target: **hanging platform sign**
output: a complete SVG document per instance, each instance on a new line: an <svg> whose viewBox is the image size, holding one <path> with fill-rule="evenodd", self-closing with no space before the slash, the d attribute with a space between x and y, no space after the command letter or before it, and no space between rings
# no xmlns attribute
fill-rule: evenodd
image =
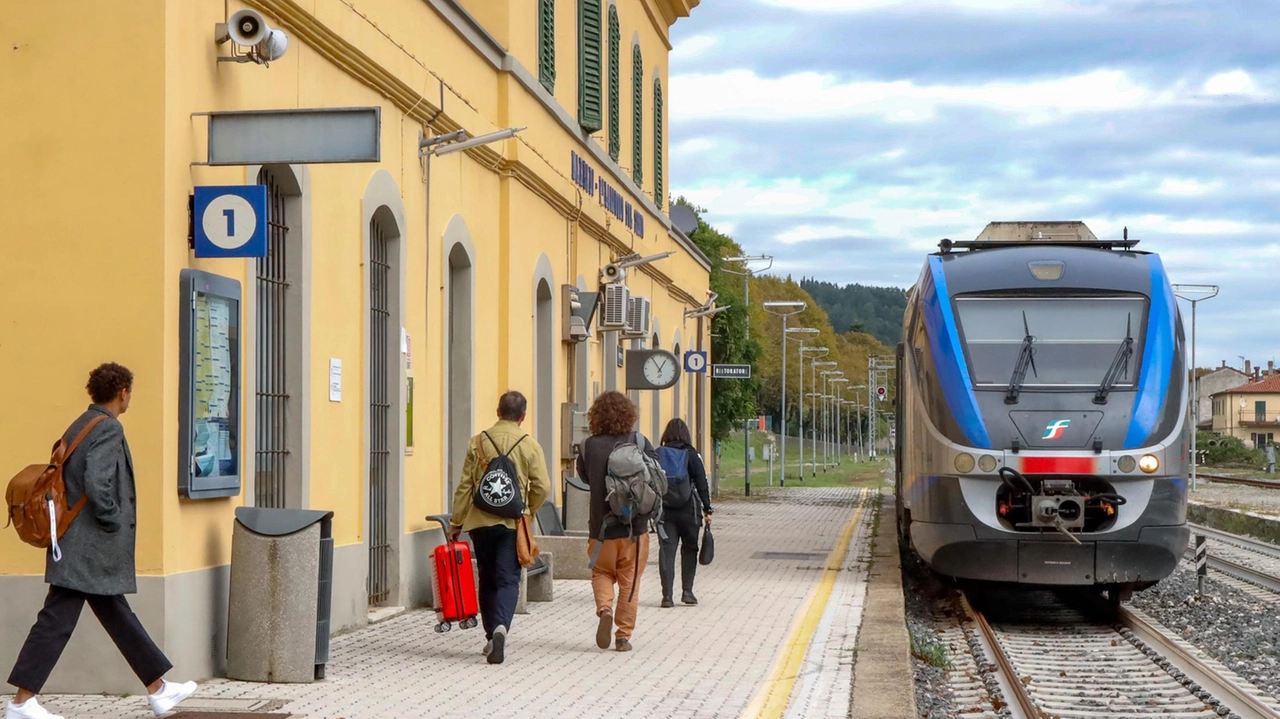
<svg viewBox="0 0 1280 719"><path fill-rule="evenodd" d="M311 164L336 163L380 163L380 107L368 107L242 111L220 111L194 114L208 118L208 165Z"/></svg>
<svg viewBox="0 0 1280 719"><path fill-rule="evenodd" d="M196 258L263 257L267 256L267 186L256 185L198 186L194 188L193 209L193 248Z"/></svg>
<svg viewBox="0 0 1280 719"><path fill-rule="evenodd" d="M716 364L712 366L712 379L747 379L751 378L751 365L740 365Z"/></svg>

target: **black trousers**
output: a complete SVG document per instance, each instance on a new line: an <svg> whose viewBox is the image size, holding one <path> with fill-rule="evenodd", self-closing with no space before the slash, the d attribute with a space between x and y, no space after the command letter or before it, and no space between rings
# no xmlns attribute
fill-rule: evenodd
<svg viewBox="0 0 1280 719"><path fill-rule="evenodd" d="M469 533L475 552L479 579L478 592L479 607L486 638L491 639L497 627L503 626L510 630L519 596L519 584L521 572L516 545L516 531L501 525L473 529Z"/></svg>
<svg viewBox="0 0 1280 719"><path fill-rule="evenodd" d="M675 556L679 545L681 560L681 570L682 590L692 592L698 561L700 518L697 513L697 503L692 501L685 507L665 511L663 520L666 538L660 540L659 568L663 597L672 597L675 571Z"/></svg>
<svg viewBox="0 0 1280 719"><path fill-rule="evenodd" d="M36 693L40 692L57 663L78 622L83 606L86 602L143 684L149 686L173 668L171 663L151 639L123 596L92 595L51 585L46 600L19 654L9 679L10 685Z"/></svg>

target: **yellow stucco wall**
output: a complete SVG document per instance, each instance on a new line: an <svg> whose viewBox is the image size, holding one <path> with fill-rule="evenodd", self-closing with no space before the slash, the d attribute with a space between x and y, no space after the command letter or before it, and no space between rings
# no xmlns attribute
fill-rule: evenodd
<svg viewBox="0 0 1280 719"><path fill-rule="evenodd" d="M85 404L84 376L98 361L120 360L138 375L134 403L124 420L136 461L139 503L138 569L143 574L171 574L227 564L234 509L246 499L182 500L176 490L179 366L179 271L190 266L240 280L245 367L254 337L252 260L194 260L187 245L187 198L195 185L254 183L253 168L192 165L206 157L207 110L379 106L382 112L381 163L310 166L309 505L335 511L334 536L339 547L363 542L366 472L365 328L368 316L362 199L375 172L386 171L398 186L404 214L404 326L411 339L415 400L415 449L404 461L403 525L408 533L429 527L423 516L446 508L446 325L447 227L460 215L475 249L474 431L490 424L499 394L517 388L539 402L534 365L534 269L545 254L554 274L554 436L559 439L560 404L569 398L571 346L560 341L560 286L584 275L589 285L621 246L646 254L676 249L677 255L653 265L677 290L633 269L631 291L651 298L664 349L681 330L684 350L695 348L694 326L682 313L706 299L707 270L666 234L660 218L646 213L647 236L638 239L570 180L570 156L585 148L512 74L499 71L423 0L250 0L291 37L288 55L268 66L215 62L229 50L211 43L215 23L225 20L222 0L138 0L113 6L82 0L72 10L39 2L15 3L4 14L17 48L0 56L0 75L17 81L1 122L0 162L6 169L0 211L7 221L0 257L7 279L0 287L0 368L24 380L0 387L0 402L13 409L0 450L0 469L42 461L51 442ZM536 22L533 1L461 1L536 78ZM652 0L620 0L624 45L638 31L645 56L644 190L653 193L652 73L655 66L666 79L666 44L641 4ZM439 119L479 135L510 126L528 126L517 138L429 160L429 186L416 148L424 120L437 110L442 86L446 98ZM558 100L570 117L577 116L577 3L557 2ZM0 534L0 573L39 574L44 557L7 533ZM622 165L630 159L630 52L622 52ZM343 402L328 402L328 359L343 360ZM587 386L604 382L600 336L593 327ZM591 166L640 210L617 169L590 159ZM247 374L241 389L243 419L254 413L253 384ZM662 392L662 422L672 416L673 389ZM643 399L641 429L650 432L652 402ZM254 456L244 449L240 465L251 475ZM543 448L560 468L558 445ZM596 236L612 234L613 251ZM529 431L539 434L531 407Z"/></svg>

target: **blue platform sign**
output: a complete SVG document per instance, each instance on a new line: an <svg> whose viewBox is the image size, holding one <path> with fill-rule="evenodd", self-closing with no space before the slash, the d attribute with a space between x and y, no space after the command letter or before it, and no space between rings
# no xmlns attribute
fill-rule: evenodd
<svg viewBox="0 0 1280 719"><path fill-rule="evenodd" d="M194 250L196 258L263 257L267 256L267 189L265 185L199 186L194 188Z"/></svg>
<svg viewBox="0 0 1280 719"><path fill-rule="evenodd" d="M705 373L708 363L707 351L687 351L684 356L684 368L686 372L693 373Z"/></svg>

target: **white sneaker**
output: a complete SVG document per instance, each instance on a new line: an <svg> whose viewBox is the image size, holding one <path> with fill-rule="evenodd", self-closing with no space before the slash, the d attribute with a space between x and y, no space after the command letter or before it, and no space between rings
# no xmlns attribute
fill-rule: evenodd
<svg viewBox="0 0 1280 719"><path fill-rule="evenodd" d="M491 652L493 648L493 640L488 640L485 645L484 650L483 648L482 654L487 657Z"/></svg>
<svg viewBox="0 0 1280 719"><path fill-rule="evenodd" d="M162 680L162 686L159 692L148 697L152 711L156 716L160 716L168 712L194 694L197 688L197 682L187 682L180 684L175 684Z"/></svg>
<svg viewBox="0 0 1280 719"><path fill-rule="evenodd" d="M11 702L8 703L5 714L5 719L63 719L61 715L56 715L51 713L41 706L34 696L21 705L16 705Z"/></svg>

